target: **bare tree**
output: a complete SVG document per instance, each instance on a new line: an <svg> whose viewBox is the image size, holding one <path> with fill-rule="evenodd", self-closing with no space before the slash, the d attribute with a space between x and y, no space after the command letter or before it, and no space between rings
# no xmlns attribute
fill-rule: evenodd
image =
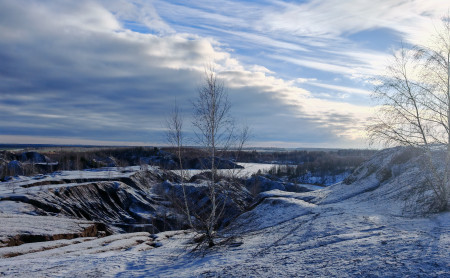
<svg viewBox="0 0 450 278"><path fill-rule="evenodd" d="M415 55L415 50L408 50L403 47L394 54L391 64L387 69L386 75L381 78L381 84L376 87L373 95L375 99L379 100L381 105L378 111L377 116L368 127L370 141L373 142L381 140L385 145L399 144L403 145L422 146L431 144L432 137L433 123L427 120L428 109L425 106L424 99L427 97L419 83L414 80L418 70Z"/></svg>
<svg viewBox="0 0 450 278"><path fill-rule="evenodd" d="M175 101L175 105L170 116L166 121L166 125L168 130L166 135L168 141L172 146L176 148L176 154L178 161L179 165L180 177L180 182L182 189L184 206L183 207L183 213L185 214L190 227L194 228L191 217L190 207L188 203L188 199L186 191L185 183L186 173L183 166L183 142L184 138L183 129L183 120L180 114L178 106Z"/></svg>
<svg viewBox="0 0 450 278"><path fill-rule="evenodd" d="M234 135L233 133L232 143L230 153L233 153L232 158L235 162L239 161L239 159L245 145L250 138L251 137L251 133L250 129L248 125L244 125L239 131L238 129ZM229 169L227 177L228 176L231 180L232 182L237 181L241 172L242 168L237 168L235 163L231 169Z"/></svg>
<svg viewBox="0 0 450 278"><path fill-rule="evenodd" d="M431 174L428 183L435 193L438 207L442 210L446 209L449 200L450 166L450 17L442 18L442 24L435 28L435 34L426 46L415 46L408 48L402 45L401 49L394 54L391 64L387 69L386 75L381 78L379 86L375 89L374 96L381 104L376 117L367 128L371 142L381 141L386 145L409 145L423 149L428 157L428 169ZM446 150L446 157L443 172L439 171L439 167L433 161L431 151L443 145Z"/></svg>
<svg viewBox="0 0 450 278"><path fill-rule="evenodd" d="M204 79L204 83L198 90L198 99L193 103L194 111L194 119L193 124L195 128L195 133L199 143L207 150L210 165L211 177L208 183L208 195L211 207L207 215L199 218L202 224L206 240L210 247L215 245L214 241L216 225L224 210L225 205L225 201L218 198L220 189L216 179L217 177L217 170L216 159L219 150L223 150L228 149L233 136L234 128L234 123L230 113L230 105L223 81L219 79L213 67L210 66L205 68Z"/></svg>
<svg viewBox="0 0 450 278"><path fill-rule="evenodd" d="M217 169L220 165L222 154L228 153L229 148L233 148L236 161L240 152L249 137L249 127L244 127L240 132L236 132L235 125L230 113L230 103L223 82L218 78L216 73L212 67L205 67L204 81L198 90L198 97L193 103L193 125L197 143L201 146L206 154L206 158L201 158L202 168L209 170L203 198L201 202L197 199L192 200L186 187L186 172L183 165L184 151L183 143L184 139L183 126L183 120L179 109L176 104L165 124L167 131L166 136L168 141L175 149L180 174L182 194L181 198L175 191L168 197L174 206L184 214L190 227L201 236L196 239L199 243L198 247L206 244L211 247L215 245L216 230L220 225L225 213L228 204L235 203L240 210L242 206L240 202L239 195L242 190L235 179L237 169L230 169L230 177L226 180L219 180Z"/></svg>

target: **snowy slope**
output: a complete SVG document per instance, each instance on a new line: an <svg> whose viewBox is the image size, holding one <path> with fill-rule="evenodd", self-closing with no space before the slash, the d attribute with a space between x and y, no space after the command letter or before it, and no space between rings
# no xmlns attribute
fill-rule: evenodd
<svg viewBox="0 0 450 278"><path fill-rule="evenodd" d="M135 249L110 251L101 253L66 253L58 250L58 257L54 257L52 252L46 251L29 256L19 256L1 260L0 274L17 277L33 275L55 277L105 276L126 277L192 277L196 276L211 277L222 276L229 277L283 277L302 276L357 277L364 276L381 277L410 276L445 277L450 275L449 255L450 251L450 212L425 218L408 218L382 214L378 213L375 207L369 205L365 206L348 200L338 204L316 205L303 201L303 193L291 193L282 197L268 197L260 206L240 217L233 227L223 233L228 236L235 235L231 240L203 254L190 252L194 245L190 241L191 235L181 232L169 232L158 234L158 242L162 247L142 251Z"/></svg>
<svg viewBox="0 0 450 278"><path fill-rule="evenodd" d="M139 167L128 167L123 169L113 168L79 171L66 171L35 177L18 177L17 180L0 183L0 212L11 214L46 215L73 218L80 218L108 224L115 231L159 231L164 227L168 229L179 229L181 226L175 226L174 220L170 219L165 215L160 215L160 212L164 214L164 203L159 196L151 192L151 187L169 178L175 178L155 168L149 167L149 171L140 171Z"/></svg>
<svg viewBox="0 0 450 278"><path fill-rule="evenodd" d="M172 188L177 187L177 177L169 172L162 171L156 167L147 167L147 171L141 171L140 166L120 168L113 167L79 171L63 171L50 174L31 177L20 176L6 182L0 182L0 212L12 214L53 215L65 217L74 217L106 223L112 226L115 231L142 231L155 232L167 230L181 229L185 226L182 222L183 217L177 215L177 211L172 211L170 202L167 197ZM201 194L202 188L196 184L192 184L187 187L192 189L193 203L199 203L202 198ZM252 164L245 170L247 174L259 168ZM235 174L243 174L242 169L238 169ZM168 181L174 181L174 185Z"/></svg>
<svg viewBox="0 0 450 278"><path fill-rule="evenodd" d="M436 211L433 189L425 182L432 177L427 169L427 160L426 155L419 150L411 148L401 147L389 149L381 151L359 167L343 182L329 187L317 194L314 202L324 204L340 202L353 197L354 202L370 203L380 211L396 215L412 216L421 215ZM433 153L435 162L440 158L440 152Z"/></svg>

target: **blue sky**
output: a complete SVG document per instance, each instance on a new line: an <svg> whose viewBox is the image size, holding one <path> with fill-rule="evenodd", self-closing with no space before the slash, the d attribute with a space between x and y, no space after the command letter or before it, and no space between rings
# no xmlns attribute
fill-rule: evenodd
<svg viewBox="0 0 450 278"><path fill-rule="evenodd" d="M164 143L164 121L176 100L183 112L188 134L191 128L191 103L201 82L204 64L213 64L226 85L235 119L250 126L253 134L251 145L289 147L367 147L363 128L373 113L374 104L369 96L378 75L382 74L392 52L401 43L423 43L447 8L442 0L382 0L377 2L360 0L264 1L156 1L102 0L94 1L0 0L0 110L0 143L39 143L125 145L159 145Z"/></svg>

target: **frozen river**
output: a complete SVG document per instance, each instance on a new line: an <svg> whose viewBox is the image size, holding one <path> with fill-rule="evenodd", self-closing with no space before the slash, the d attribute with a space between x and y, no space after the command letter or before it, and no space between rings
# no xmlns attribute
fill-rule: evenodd
<svg viewBox="0 0 450 278"><path fill-rule="evenodd" d="M263 171L268 170L276 164L254 163L237 163L237 164L242 166L245 168L241 169L222 169L218 170L219 174L226 175L234 175L238 177L248 177L255 173L259 170ZM188 178L192 178L191 177L202 172L206 171L208 170L189 169L185 170L187 179ZM173 170L174 173L180 174L181 170Z"/></svg>

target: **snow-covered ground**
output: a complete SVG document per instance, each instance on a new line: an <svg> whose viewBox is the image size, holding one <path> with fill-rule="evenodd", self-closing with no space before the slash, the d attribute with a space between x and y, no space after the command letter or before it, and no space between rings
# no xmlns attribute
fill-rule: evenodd
<svg viewBox="0 0 450 278"><path fill-rule="evenodd" d="M48 216L36 216L16 214L8 214L0 213L0 222L2 226L0 229L0 247L2 247L12 239L17 239L19 242L21 237L26 237L30 238L32 236L39 237L40 240L55 238L66 238L75 236L77 237L95 224L90 221ZM1 251L4 248L0 248Z"/></svg>
<svg viewBox="0 0 450 278"><path fill-rule="evenodd" d="M258 206L240 216L228 227L220 232L217 241L218 245L206 251L192 251L195 245L192 240L194 234L188 231L172 231L151 235L146 233L114 235L98 239L90 238L40 243L31 243L5 249L0 252L0 276L13 277L261 277L450 277L450 211L433 214L407 213L412 200L417 206L427 205L427 192L417 192L415 186L422 178L415 156L406 162L400 161L401 153L395 149L376 156L353 174L350 181L311 192L295 193L276 190L261 193Z"/></svg>
<svg viewBox="0 0 450 278"><path fill-rule="evenodd" d="M351 174L351 171L345 171L341 173L333 175L315 175L310 172L298 178L298 181L302 183L311 184L320 184L325 186L329 186L342 181L348 176Z"/></svg>
<svg viewBox="0 0 450 278"><path fill-rule="evenodd" d="M0 196L13 193L31 193L43 190L44 189L53 189L61 187L78 186L81 184L80 180L94 181L97 180L107 180L130 177L138 171L140 170L141 166L130 166L121 168L115 167L107 167L95 169L68 171L60 171L44 175L42 174L34 176L17 176L6 182L0 182ZM273 166L273 164L247 163L237 163L245 168L243 169L227 169L219 170L219 173L226 175L230 175L232 174L241 177L247 177L256 172L266 170ZM187 178L189 178L204 171L205 170L190 170L185 170ZM159 167L151 166L147 166L148 170L156 169ZM173 172L179 174L179 170L173 170Z"/></svg>
<svg viewBox="0 0 450 278"><path fill-rule="evenodd" d="M239 217L233 225L221 233L230 240L206 252L190 252L195 245L191 242L192 234L183 231L159 233L154 241L157 248L152 248L153 239L146 233L117 235L89 241L82 240L58 243L52 242L12 247L0 254L19 253L24 255L0 259L0 275L15 277L41 276L52 277L201 277L276 277L310 276L347 277L397 277L401 276L420 277L450 277L450 212L423 218L409 218L379 213L377 207L372 204L363 204L350 199L343 202L325 205L313 204L303 200L311 197L311 193L290 193L273 191L266 194L266 199L255 209Z"/></svg>
<svg viewBox="0 0 450 278"><path fill-rule="evenodd" d="M17 193L29 193L35 191L39 191L43 189L56 188L62 186L66 187L71 185L68 181L74 181L72 185L80 185L76 180L103 180L129 177L140 170L140 165L120 168L114 167L109 167L94 169L67 171L59 171L44 175L42 174L34 176L17 176L6 182L0 182L0 197L2 194ZM151 169L152 169L152 166L147 166ZM61 181L61 185L57 183ZM46 184L42 186L38 184ZM37 184L40 186L33 186Z"/></svg>
<svg viewBox="0 0 450 278"><path fill-rule="evenodd" d="M24 244L19 246L0 248L0 258L6 258L19 257L22 259L29 259L46 257L48 258L62 256L76 256L92 254L96 254L114 251L123 251L127 250L140 251L148 250L154 248L157 244L149 233L143 232L133 233L114 235L100 238L94 237L85 237L67 240L67 239L44 242L39 242Z"/></svg>

